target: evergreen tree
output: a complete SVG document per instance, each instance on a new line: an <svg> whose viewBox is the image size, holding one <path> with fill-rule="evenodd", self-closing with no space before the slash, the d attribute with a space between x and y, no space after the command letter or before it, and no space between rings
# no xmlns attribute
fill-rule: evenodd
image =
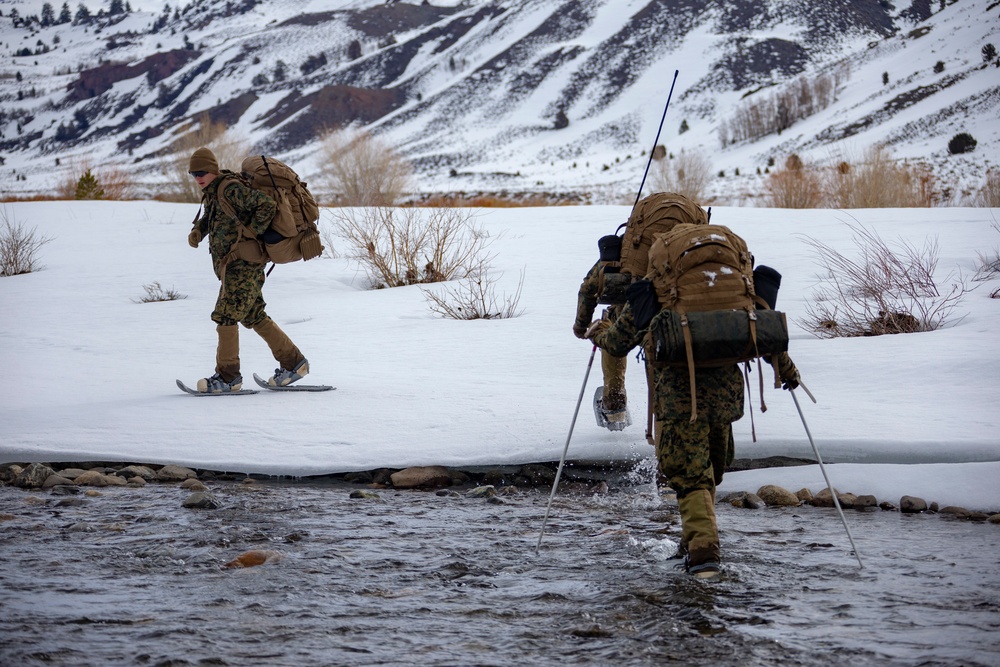
<svg viewBox="0 0 1000 667"><path fill-rule="evenodd" d="M122 0L111 0L109 10L109 15L116 15L124 13L124 5Z"/></svg>
<svg viewBox="0 0 1000 667"><path fill-rule="evenodd" d="M75 200L99 200L104 198L104 192L97 179L88 168L85 173L79 180L76 187L75 196Z"/></svg>
<svg viewBox="0 0 1000 667"><path fill-rule="evenodd" d="M77 11L74 17L74 24L78 24L87 23L91 20L91 15L89 9L83 3L79 3Z"/></svg>
<svg viewBox="0 0 1000 667"><path fill-rule="evenodd" d="M997 49L992 43L988 43L982 47L981 51L984 62L989 62L996 58L997 54Z"/></svg>
<svg viewBox="0 0 1000 667"><path fill-rule="evenodd" d="M72 22L72 14L68 2L64 2L61 9L58 19L58 24L66 24Z"/></svg>
<svg viewBox="0 0 1000 667"><path fill-rule="evenodd" d="M42 5L40 25L44 27L47 27L55 24L55 15L53 7L48 1Z"/></svg>

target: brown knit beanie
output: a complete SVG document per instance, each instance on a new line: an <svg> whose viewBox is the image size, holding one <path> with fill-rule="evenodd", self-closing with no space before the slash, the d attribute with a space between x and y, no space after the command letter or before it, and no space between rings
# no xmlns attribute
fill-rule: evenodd
<svg viewBox="0 0 1000 667"><path fill-rule="evenodd" d="M215 174L220 174L219 165L215 155L209 148L201 147L196 150L191 156L189 164L189 172L194 172L203 171Z"/></svg>

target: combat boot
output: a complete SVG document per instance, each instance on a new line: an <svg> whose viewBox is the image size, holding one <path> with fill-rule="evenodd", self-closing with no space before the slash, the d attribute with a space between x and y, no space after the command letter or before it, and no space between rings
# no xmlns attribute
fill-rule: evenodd
<svg viewBox="0 0 1000 667"><path fill-rule="evenodd" d="M281 366L268 381L273 386L286 386L306 375L309 371L308 363L300 351L288 337L271 318L267 317L261 322L253 326L253 330L263 339L270 349L275 359Z"/></svg>
<svg viewBox="0 0 1000 667"><path fill-rule="evenodd" d="M216 360L216 372L212 377L200 379L197 384L197 391L204 393L221 393L239 391L242 387L242 377L240 371L239 344L239 331L237 325L217 325L218 342Z"/></svg>
<svg viewBox="0 0 1000 667"><path fill-rule="evenodd" d="M714 578L719 574L720 549L717 522L712 501L712 493L706 489L699 489L688 493L678 501L682 522L682 542L687 545L688 554L686 562L687 572L699 578Z"/></svg>

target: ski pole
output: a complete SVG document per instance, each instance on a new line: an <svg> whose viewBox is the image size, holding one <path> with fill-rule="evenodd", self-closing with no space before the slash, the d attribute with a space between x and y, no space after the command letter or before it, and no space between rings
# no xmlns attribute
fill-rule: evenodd
<svg viewBox="0 0 1000 667"><path fill-rule="evenodd" d="M573 416L571 424L548 501L539 536L535 551L535 555L537 555L544 535L545 528L553 500L555 496L567 455L570 442L575 425L585 392L588 379L595 357L598 345L594 344L588 363L583 383Z"/></svg>
<svg viewBox="0 0 1000 667"><path fill-rule="evenodd" d="M859 553L852 536L838 498L829 478L818 449L813 439L796 396L794 388L790 392L800 417L822 473L829 489L834 503L844 527L859 564L860 569L864 567Z"/></svg>
<svg viewBox="0 0 1000 667"><path fill-rule="evenodd" d="M675 85L680 70L675 70L672 83L669 91L667 100L655 138L653 148L650 153L642 180L632 209L634 209L640 198L651 163L662 129Z"/></svg>

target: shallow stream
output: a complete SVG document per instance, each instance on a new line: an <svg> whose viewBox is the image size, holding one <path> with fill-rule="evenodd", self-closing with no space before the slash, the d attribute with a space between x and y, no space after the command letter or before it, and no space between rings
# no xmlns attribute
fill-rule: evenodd
<svg viewBox="0 0 1000 667"><path fill-rule="evenodd" d="M98 497L66 496L0 487L0 665L540 665L865 665L1000 666L1000 527L930 515L847 511L847 518L865 566L860 570L835 511L810 507L749 510L718 506L725 569L719 583L697 581L682 572L674 555L680 527L673 507L651 485L611 486L610 493L560 493L556 498L539 552L535 552L549 491L529 489L491 500L465 497L466 487L451 493L381 490L379 499L350 499L355 484L209 482L209 489L222 505L213 511L181 508L189 493L174 485L101 489ZM223 564L252 549L278 552L281 558L257 567L225 570Z"/></svg>

